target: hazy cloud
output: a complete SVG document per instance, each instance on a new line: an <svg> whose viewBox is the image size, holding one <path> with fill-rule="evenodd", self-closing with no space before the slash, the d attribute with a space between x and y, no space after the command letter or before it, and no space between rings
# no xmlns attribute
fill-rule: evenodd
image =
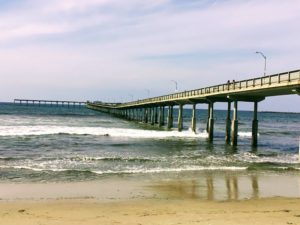
<svg viewBox="0 0 300 225"><path fill-rule="evenodd" d="M300 2L295 0L288 1L270 0L265 1L253 0L244 1L232 0L223 1L189 0L185 1L171 0L128 0L124 1L110 0L62 0L42 1L38 0L10 1L1 1L0 2L0 72L2 80L0 87L1 101L8 101L16 97L69 98L83 100L87 99L112 98L132 94L137 98L147 97L145 89L151 89L151 94L155 95L167 93L173 90L171 79L178 80L180 90L186 90L227 81L227 79L245 79L262 74L263 60L253 52L261 50L268 56L268 72L272 73L299 68L300 32L298 22L300 18ZM272 111L286 104L283 99ZM300 99L294 97L295 102Z"/></svg>

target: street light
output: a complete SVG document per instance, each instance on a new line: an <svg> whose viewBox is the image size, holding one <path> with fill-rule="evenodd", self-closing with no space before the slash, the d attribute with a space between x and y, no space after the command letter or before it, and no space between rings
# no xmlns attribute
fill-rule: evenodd
<svg viewBox="0 0 300 225"><path fill-rule="evenodd" d="M131 94L128 95L131 97L131 101L133 101L133 95Z"/></svg>
<svg viewBox="0 0 300 225"><path fill-rule="evenodd" d="M266 76L266 62L267 58L262 52L256 51L256 54L260 54L264 59L264 76Z"/></svg>
<svg viewBox="0 0 300 225"><path fill-rule="evenodd" d="M178 92L178 84L175 80L171 80L173 83L174 81L175 87L175 92Z"/></svg>
<svg viewBox="0 0 300 225"><path fill-rule="evenodd" d="M147 93L148 99L150 96L150 90L149 89L145 89L145 90Z"/></svg>

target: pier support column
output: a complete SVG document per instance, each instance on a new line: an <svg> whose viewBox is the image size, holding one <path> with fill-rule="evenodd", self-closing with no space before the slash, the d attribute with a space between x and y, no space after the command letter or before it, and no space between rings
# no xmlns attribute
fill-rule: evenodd
<svg viewBox="0 0 300 225"><path fill-rule="evenodd" d="M226 143L230 144L228 143L230 143L231 127L231 102L228 102L227 114L226 121L226 134L225 139Z"/></svg>
<svg viewBox="0 0 300 225"><path fill-rule="evenodd" d="M134 115L134 120L137 121L139 120L139 113L138 108L135 108L134 111L135 112Z"/></svg>
<svg viewBox="0 0 300 225"><path fill-rule="evenodd" d="M135 110L135 120L138 121L139 121L139 109L137 107Z"/></svg>
<svg viewBox="0 0 300 225"><path fill-rule="evenodd" d="M158 124L158 107L155 107L154 110L154 123L157 124Z"/></svg>
<svg viewBox="0 0 300 225"><path fill-rule="evenodd" d="M183 128L183 105L181 104L179 105L178 118L178 131L181 132Z"/></svg>
<svg viewBox="0 0 300 225"><path fill-rule="evenodd" d="M252 146L255 147L257 146L258 129L257 111L258 106L258 102L254 102L254 111L253 115L252 128Z"/></svg>
<svg viewBox="0 0 300 225"><path fill-rule="evenodd" d="M148 108L144 108L144 122L147 123L148 123Z"/></svg>
<svg viewBox="0 0 300 225"><path fill-rule="evenodd" d="M160 106L159 109L158 117L159 127L163 126L162 125L162 121L163 117L162 119L163 114L162 110L163 112L163 107Z"/></svg>
<svg viewBox="0 0 300 225"><path fill-rule="evenodd" d="M127 119L130 120L131 118L131 110L129 109L127 109Z"/></svg>
<svg viewBox="0 0 300 225"><path fill-rule="evenodd" d="M231 128L231 144L232 146L236 146L237 145L238 129L238 121L237 117L238 111L238 102L236 101L234 101L234 105L233 118Z"/></svg>
<svg viewBox="0 0 300 225"><path fill-rule="evenodd" d="M131 109L131 120L135 120L135 109Z"/></svg>
<svg viewBox="0 0 300 225"><path fill-rule="evenodd" d="M161 122L161 126L164 126L165 124L165 108L166 107L162 106L162 111Z"/></svg>
<svg viewBox="0 0 300 225"><path fill-rule="evenodd" d="M131 120L132 120L132 109L128 109L128 119Z"/></svg>
<svg viewBox="0 0 300 225"><path fill-rule="evenodd" d="M143 114L144 116L143 111L143 110L141 107L139 110L139 121L142 122L143 122L144 118Z"/></svg>
<svg viewBox="0 0 300 225"><path fill-rule="evenodd" d="M209 125L210 111L210 104L208 104L208 108L207 119L207 123L206 130L208 134L209 132Z"/></svg>
<svg viewBox="0 0 300 225"><path fill-rule="evenodd" d="M196 133L196 104L193 104L192 109L192 131Z"/></svg>
<svg viewBox="0 0 300 225"><path fill-rule="evenodd" d="M124 109L124 118L127 119L127 109Z"/></svg>
<svg viewBox="0 0 300 225"><path fill-rule="evenodd" d="M208 138L211 143L213 141L214 131L214 104L215 103L211 102L209 104L209 113L208 128Z"/></svg>
<svg viewBox="0 0 300 225"><path fill-rule="evenodd" d="M155 109L153 106L151 109L151 125L154 125L155 121L155 111L154 113Z"/></svg>
<svg viewBox="0 0 300 225"><path fill-rule="evenodd" d="M173 106L169 106L168 109L168 115L167 128L170 129L173 127Z"/></svg>

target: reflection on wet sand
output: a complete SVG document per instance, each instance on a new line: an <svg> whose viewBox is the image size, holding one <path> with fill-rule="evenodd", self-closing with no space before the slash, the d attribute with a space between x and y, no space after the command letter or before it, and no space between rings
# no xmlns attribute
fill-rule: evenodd
<svg viewBox="0 0 300 225"><path fill-rule="evenodd" d="M218 173L203 173L196 179L181 178L179 179L159 182L151 186L151 189L161 196L168 198L181 198L200 199L213 201L214 200L228 200L255 199L265 197L283 196L284 197L300 197L299 190L299 183L298 183L300 175L296 174L287 176L275 174L271 175L257 174L247 174L225 173L222 174ZM277 188L271 188L275 186Z"/></svg>
<svg viewBox="0 0 300 225"><path fill-rule="evenodd" d="M228 175L226 176L225 177L227 192L227 200L238 200L238 184L237 177L235 176L230 175L229 177Z"/></svg>

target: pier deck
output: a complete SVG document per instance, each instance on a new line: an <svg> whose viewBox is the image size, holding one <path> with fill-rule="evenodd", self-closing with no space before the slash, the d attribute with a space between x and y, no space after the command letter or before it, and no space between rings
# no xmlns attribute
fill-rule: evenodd
<svg viewBox="0 0 300 225"><path fill-rule="evenodd" d="M257 146L258 122L257 117L258 103L268 97L283 95L300 94L300 70L295 70L246 80L229 82L218 85L203 88L181 92L150 98L123 103L88 102L87 105L88 108L105 112L120 116L126 119L141 121L162 126L166 124L168 128L173 128L173 107L179 105L178 122L178 131L182 130L183 105L193 105L192 116L192 130L196 131L196 104L202 103L208 105L208 110L207 131L209 136L209 140L213 141L214 115L214 102L228 102L226 125L226 142L232 145L237 145L238 120L238 101L254 102L254 109L252 125L252 145ZM167 123L165 123L164 118L165 106L168 110ZM231 116L231 105L232 101L234 106L232 119Z"/></svg>
<svg viewBox="0 0 300 225"><path fill-rule="evenodd" d="M85 106L86 104L86 102L76 101L70 101L52 100L45 100L27 99L14 99L14 103L17 104L35 105L45 105L68 106Z"/></svg>

